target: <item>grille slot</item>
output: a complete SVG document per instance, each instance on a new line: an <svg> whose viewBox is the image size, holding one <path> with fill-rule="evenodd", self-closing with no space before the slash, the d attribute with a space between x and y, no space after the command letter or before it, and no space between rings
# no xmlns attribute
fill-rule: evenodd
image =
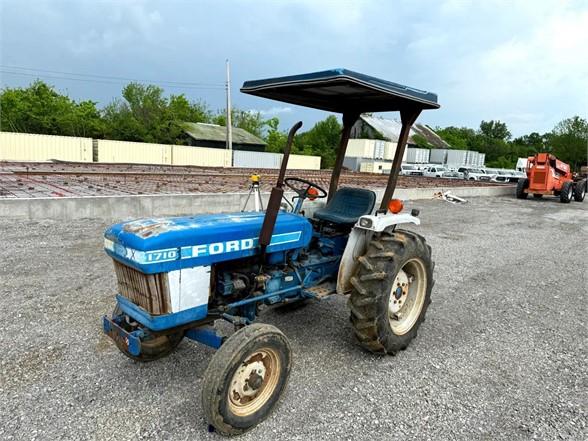
<svg viewBox="0 0 588 441"><path fill-rule="evenodd" d="M544 171L535 171L533 177L533 183L541 184L545 184L546 178L546 172Z"/></svg>
<svg viewBox="0 0 588 441"><path fill-rule="evenodd" d="M149 274L142 273L115 260L113 260L120 294L152 314L156 315L165 314L171 312L171 306L167 273Z"/></svg>

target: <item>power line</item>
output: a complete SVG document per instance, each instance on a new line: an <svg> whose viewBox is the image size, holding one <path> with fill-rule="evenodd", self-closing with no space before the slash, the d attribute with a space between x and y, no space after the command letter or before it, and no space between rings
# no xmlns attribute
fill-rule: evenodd
<svg viewBox="0 0 588 441"><path fill-rule="evenodd" d="M215 86L224 87L224 83L212 83L190 82L183 82L164 80L143 80L134 78L93 74L68 72L51 70L8 65L0 65L0 68L4 68L20 70L66 75L71 76L75 76L99 78L116 80L133 81L143 82L176 84L181 85L204 86Z"/></svg>
<svg viewBox="0 0 588 441"><path fill-rule="evenodd" d="M129 81L148 84L158 84L173 88L223 90L226 86L221 83L203 83L187 82L165 81L158 81L144 80L132 78L98 75L73 73L20 67L14 66L0 65L0 68L5 68L21 70L28 70L34 72L43 72L59 74L61 75L51 75L35 73L8 71L0 69L0 73L12 75L34 77L38 77L69 80L74 81L110 84L118 84ZM77 76L83 78L75 78Z"/></svg>

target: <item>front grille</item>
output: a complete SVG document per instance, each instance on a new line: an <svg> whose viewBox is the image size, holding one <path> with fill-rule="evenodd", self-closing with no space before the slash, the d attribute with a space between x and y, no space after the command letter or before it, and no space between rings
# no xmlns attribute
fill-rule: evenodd
<svg viewBox="0 0 588 441"><path fill-rule="evenodd" d="M157 315L164 314L171 312L171 306L167 273L151 274L144 274L117 261L113 260L120 294L147 311L151 314Z"/></svg>
<svg viewBox="0 0 588 441"><path fill-rule="evenodd" d="M535 171L533 175L533 183L538 184L545 184L546 178L546 172L544 171Z"/></svg>

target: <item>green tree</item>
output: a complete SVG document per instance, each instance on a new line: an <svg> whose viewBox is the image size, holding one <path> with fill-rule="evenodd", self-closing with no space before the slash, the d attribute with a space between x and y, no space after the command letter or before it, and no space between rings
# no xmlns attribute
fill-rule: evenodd
<svg viewBox="0 0 588 441"><path fill-rule="evenodd" d="M135 83L131 83L123 88L122 95L123 99L116 99L102 110L107 129L106 136L111 139L168 144L177 144L182 142L183 138L182 122L210 122L212 116L207 106L201 102L189 102L184 95L172 95L168 98L164 96L164 90L158 86Z"/></svg>
<svg viewBox="0 0 588 441"><path fill-rule="evenodd" d="M497 168L512 169L517 164L512 162L512 160L507 158L503 156L486 163L487 166L493 168Z"/></svg>
<svg viewBox="0 0 588 441"><path fill-rule="evenodd" d="M436 133L454 149L461 150L468 150L473 141L473 139L477 136L475 131L471 128L450 126L445 128L436 127Z"/></svg>
<svg viewBox="0 0 588 441"><path fill-rule="evenodd" d="M571 165L573 169L577 170L582 164L586 164L588 152L588 121L578 116L574 116L563 120L556 125L552 132L550 140L553 146L553 153L561 160Z"/></svg>
<svg viewBox="0 0 588 441"><path fill-rule="evenodd" d="M423 136L419 134L416 134L412 136L412 140L415 145L419 148L429 149L433 148L432 144L429 143L427 139Z"/></svg>
<svg viewBox="0 0 588 441"><path fill-rule="evenodd" d="M506 140L510 139L511 135L510 131L508 129L506 124L500 121L490 120L492 121L482 121L480 124L480 133L492 139L502 140Z"/></svg>
<svg viewBox="0 0 588 441"><path fill-rule="evenodd" d="M537 150L538 151L543 150L547 147L546 145L547 135L541 135L537 132L532 132L530 134L515 138L512 142L517 145L522 146L529 147Z"/></svg>
<svg viewBox="0 0 588 441"><path fill-rule="evenodd" d="M334 115L330 115L324 120L318 122L308 131L296 136L296 150L304 154L321 156L321 166L324 168L332 168L334 165L341 134L342 126Z"/></svg>
<svg viewBox="0 0 588 441"><path fill-rule="evenodd" d="M58 92L51 86L42 81L37 80L25 88L5 88L0 93L0 128L5 131L22 132L69 136L102 137L104 126L99 112L96 107L96 103L88 100L77 102Z"/></svg>
<svg viewBox="0 0 588 441"><path fill-rule="evenodd" d="M231 126L240 128L260 138L263 137L264 128L266 125L266 121L262 119L260 112L242 110L237 108L231 108ZM218 112L213 119L213 123L223 126L226 126L226 109Z"/></svg>
<svg viewBox="0 0 588 441"><path fill-rule="evenodd" d="M267 144L266 151L270 152L281 153L287 141L287 133L279 130L279 120L276 116L266 121L267 133L265 137L265 140Z"/></svg>

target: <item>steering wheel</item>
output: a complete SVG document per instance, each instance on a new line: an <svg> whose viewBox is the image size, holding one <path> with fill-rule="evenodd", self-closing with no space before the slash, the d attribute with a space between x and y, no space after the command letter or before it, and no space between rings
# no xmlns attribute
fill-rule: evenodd
<svg viewBox="0 0 588 441"><path fill-rule="evenodd" d="M289 177L284 180L284 183L292 190L302 199L310 198L310 200L319 199L327 197L327 192L321 187L315 183L304 179L293 177ZM307 188L298 188L292 184L295 182L305 184Z"/></svg>

